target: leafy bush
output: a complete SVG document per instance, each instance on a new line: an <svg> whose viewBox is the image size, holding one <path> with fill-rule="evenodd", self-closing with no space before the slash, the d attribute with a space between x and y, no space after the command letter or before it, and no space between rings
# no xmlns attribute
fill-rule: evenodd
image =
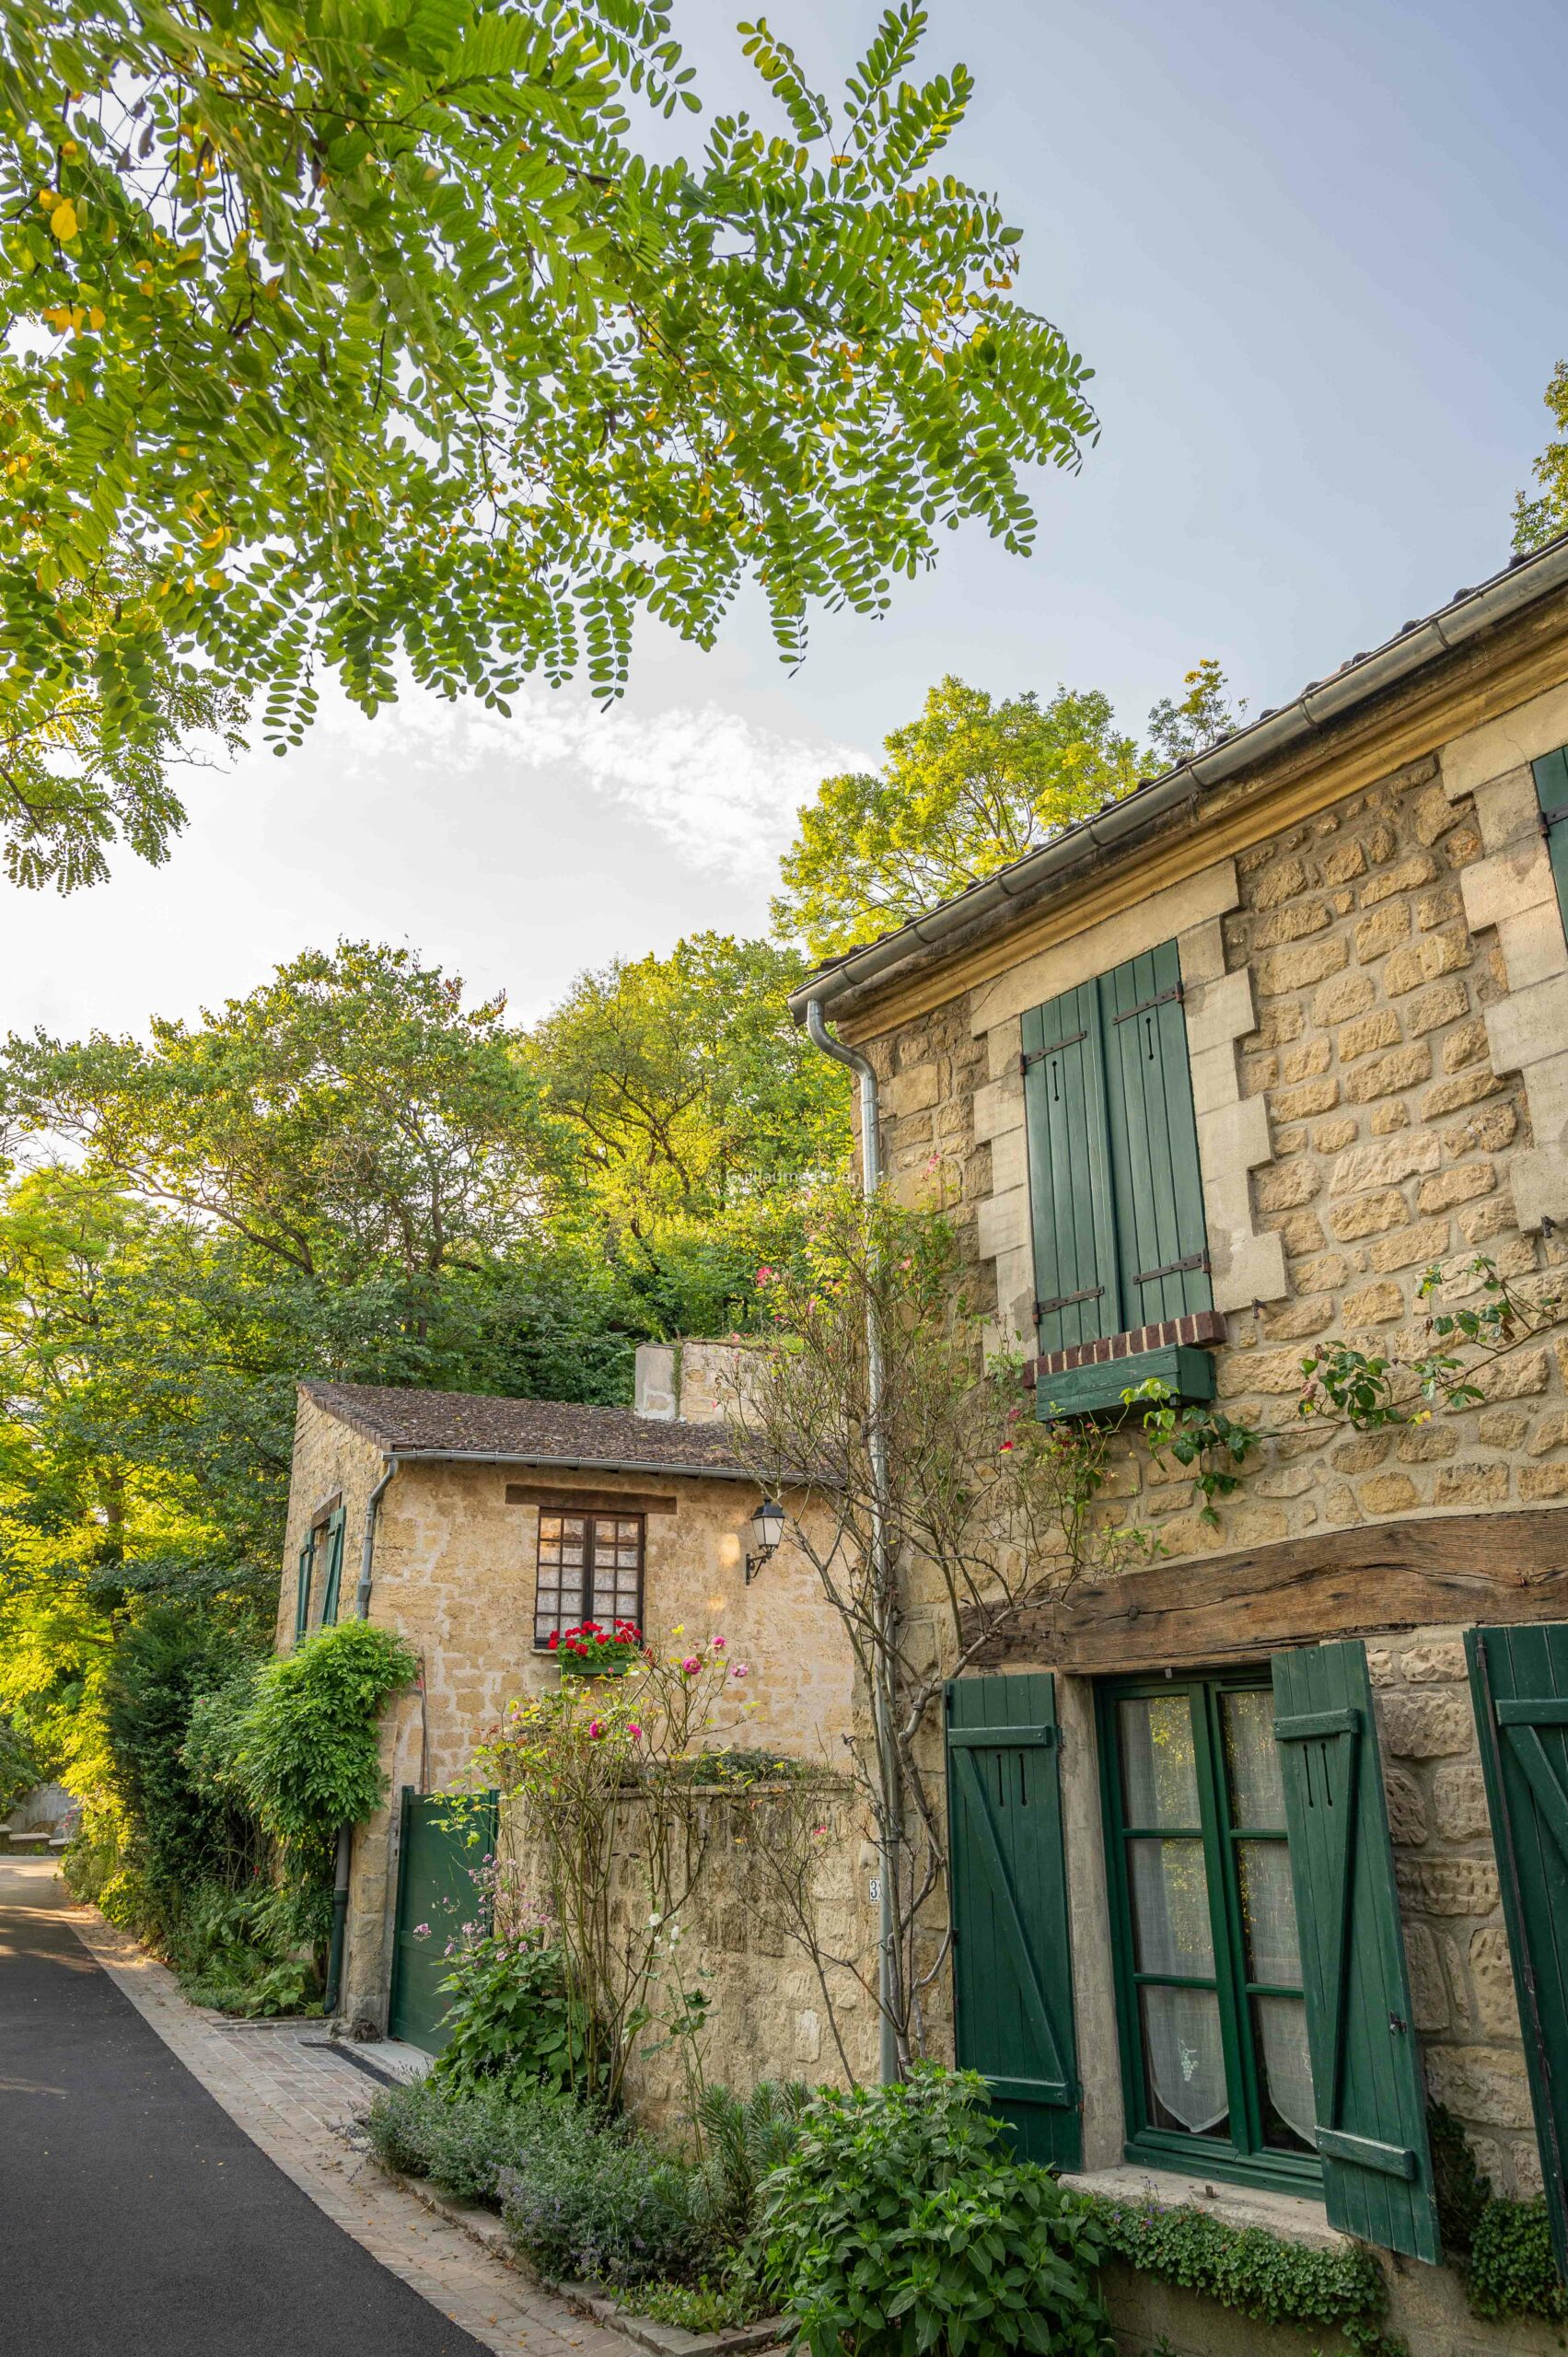
<svg viewBox="0 0 1568 2357"><path fill-rule="evenodd" d="M636 2313L693 2333L711 2333L740 2328L769 2314L769 2303L754 2281L743 2273L714 2282L704 2274L694 2286L669 2282L640 2285L635 2292Z"/></svg>
<svg viewBox="0 0 1568 2357"><path fill-rule="evenodd" d="M201 1731L201 1751L207 1778L241 1792L261 1827L281 1844L298 1880L328 1880L338 1827L367 1819L385 1798L386 1779L379 1762L377 1725L383 1703L418 1674L416 1656L395 1631L353 1620L306 1637L288 1655L268 1660L259 1668L246 1698L231 1708L225 1726L209 1717Z"/></svg>
<svg viewBox="0 0 1568 2357"><path fill-rule="evenodd" d="M765 2179L791 2155L798 2141L801 2120L810 2102L810 2090L803 2084L762 2081L743 2099L720 2084L704 2089L696 2105L694 2122L704 2149L715 2231L738 2249L750 2235L758 2223L761 2189Z"/></svg>
<svg viewBox="0 0 1568 2357"><path fill-rule="evenodd" d="M544 2088L509 2092L504 2087L453 2089L431 2077L377 2094L364 2122L372 2147L390 2167L425 2178L454 2198L499 2206L498 2172L527 2166L540 2143L569 2133L577 2113L568 2099Z"/></svg>
<svg viewBox="0 0 1568 2357"><path fill-rule="evenodd" d="M1465 2276L1469 2302L1476 2314L1488 2318L1533 2315L1555 2322L1568 2321L1568 2293L1557 2270L1544 2199L1523 2203L1496 2198L1485 2203L1475 2221Z"/></svg>
<svg viewBox="0 0 1568 2357"><path fill-rule="evenodd" d="M1237 2227L1187 2205L1168 2209L1117 2203L1104 2197L1083 2197L1108 2251L1141 2271L1208 2298L1261 2323L1328 2328L1366 2357L1398 2357L1404 2344L1383 2332L1389 2292L1378 2262L1366 2248L1310 2249L1256 2227Z"/></svg>
<svg viewBox="0 0 1568 2357"><path fill-rule="evenodd" d="M700 2166L661 2153L632 2136L622 2122L609 2123L579 2106L568 2133L539 2142L520 2166L498 2173L504 2218L519 2250L542 2272L552 2277L583 2279L620 2286L693 2274L701 2258L711 2256L712 2237L705 2177Z"/></svg>
<svg viewBox="0 0 1568 2357"><path fill-rule="evenodd" d="M134 1827L131 1852L155 1894L173 1897L209 1878L231 1882L250 1878L260 1854L255 1828L237 1796L205 1788L192 1773L184 1754L193 1712L205 1693L253 1670L257 1648L226 1620L181 1603L163 1602L145 1609L120 1633L104 1688L105 1724L120 1792Z"/></svg>
<svg viewBox="0 0 1568 2357"><path fill-rule="evenodd" d="M442 1988L453 1999L447 2014L448 2042L434 2066L433 2077L455 2087L494 2086L515 2091L540 2083L588 2094L590 2058L585 2008L568 1993L560 1952L537 1936L497 1934L477 1939L460 1950Z"/></svg>
<svg viewBox="0 0 1568 2357"><path fill-rule="evenodd" d="M241 1892L215 1882L200 1885L166 1911L159 1945L192 2000L248 2018L297 2013L319 1997L319 1980L307 1952L317 1947L320 1910L312 1893L308 1903L299 1892L258 1876Z"/></svg>
<svg viewBox="0 0 1568 2357"><path fill-rule="evenodd" d="M1093 2278L1102 2249L1083 2201L1038 2167L1010 2159L980 2076L923 2063L900 2085L818 2094L803 2115L796 2151L762 2189L766 2276L786 2303L813 2357L908 2357L916 2351L989 2357L1021 2350L1048 2357L1100 2357L1111 2345Z"/></svg>
<svg viewBox="0 0 1568 2357"><path fill-rule="evenodd" d="M455 2087L428 2075L419 2083L377 2094L365 2122L372 2147L389 2165L422 2177L455 2197L499 2205L519 2250L543 2273L622 2285L695 2274L698 2260L713 2257L708 2179L700 2165L667 2155L635 2135L629 2125L552 2088Z"/></svg>
<svg viewBox="0 0 1568 2357"><path fill-rule="evenodd" d="M18 1802L42 1780L40 1763L35 1749L25 1732L6 1713L0 1711L0 1819L8 1817Z"/></svg>

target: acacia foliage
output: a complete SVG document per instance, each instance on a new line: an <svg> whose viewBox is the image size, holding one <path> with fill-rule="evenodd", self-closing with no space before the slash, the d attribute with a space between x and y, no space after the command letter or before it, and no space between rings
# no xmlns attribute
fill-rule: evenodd
<svg viewBox="0 0 1568 2357"><path fill-rule="evenodd" d="M1542 399L1556 430L1531 466L1537 488L1533 495L1521 490L1515 503L1513 547L1521 555L1544 545L1568 528L1568 360L1558 362Z"/></svg>
<svg viewBox="0 0 1568 2357"><path fill-rule="evenodd" d="M529 671L620 689L639 611L705 644L746 580L760 585L782 652L798 657L813 604L881 611L894 579L933 563L940 532L971 517L1019 552L1033 540L1025 470L1075 465L1095 426L1084 364L1055 328L1015 300L1019 234L993 198L932 168L970 101L967 70L912 79L926 16L910 0L889 8L835 109L764 22L741 29L771 118L716 117L696 158L655 154L661 119L698 105L666 10L650 0L103 0L64 14L0 0L0 316L10 332L0 368L9 465L0 484L3 694L21 713L86 691L105 746L154 742L169 679L262 691L266 734L280 746L299 738L328 668L366 712L393 696L400 657L421 683L501 705ZM160 846L179 812L169 797L142 805L142 848Z"/></svg>

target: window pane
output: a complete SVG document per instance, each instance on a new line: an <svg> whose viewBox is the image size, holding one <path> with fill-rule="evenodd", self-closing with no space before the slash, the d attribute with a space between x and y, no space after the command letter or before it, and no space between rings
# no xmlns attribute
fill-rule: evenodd
<svg viewBox="0 0 1568 2357"><path fill-rule="evenodd" d="M1207 1879L1202 1848L1199 1840L1134 1840L1129 1842L1136 1963L1140 1970L1202 1979L1213 1977L1214 1962Z"/></svg>
<svg viewBox="0 0 1568 2357"><path fill-rule="evenodd" d="M1260 1996L1253 1998L1265 2144L1276 2150L1316 2152L1314 2096L1302 2001L1296 1998Z"/></svg>
<svg viewBox="0 0 1568 2357"><path fill-rule="evenodd" d="M1151 2125L1199 2134L1224 2134L1228 2131L1228 2105L1218 2001L1214 1992L1144 1985L1139 1991Z"/></svg>
<svg viewBox="0 0 1568 2357"><path fill-rule="evenodd" d="M1244 1841L1237 1844L1241 1906L1247 1943L1249 1980L1299 1988L1302 1977L1294 1892L1287 1845L1283 1840Z"/></svg>
<svg viewBox="0 0 1568 2357"><path fill-rule="evenodd" d="M1196 1829L1200 1823L1192 1724L1189 1698L1185 1694L1123 1701L1118 1705L1127 1823L1132 1826Z"/></svg>
<svg viewBox="0 0 1568 2357"><path fill-rule="evenodd" d="M1234 1819L1238 1828L1284 1829L1285 1820L1278 1748L1274 1740L1272 1695L1267 1691L1225 1692L1222 1706Z"/></svg>

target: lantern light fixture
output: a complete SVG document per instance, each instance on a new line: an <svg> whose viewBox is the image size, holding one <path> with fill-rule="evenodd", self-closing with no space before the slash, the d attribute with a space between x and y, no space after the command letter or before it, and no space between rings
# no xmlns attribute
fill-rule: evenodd
<svg viewBox="0 0 1568 2357"><path fill-rule="evenodd" d="M775 1552L782 1538L785 1518L782 1504L765 1497L748 1525L751 1545L745 1557L745 1584L749 1585L756 1574Z"/></svg>

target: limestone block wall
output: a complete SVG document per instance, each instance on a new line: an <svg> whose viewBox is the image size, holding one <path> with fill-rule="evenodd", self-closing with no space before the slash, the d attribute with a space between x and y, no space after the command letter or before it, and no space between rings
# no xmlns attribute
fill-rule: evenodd
<svg viewBox="0 0 1568 2357"><path fill-rule="evenodd" d="M1416 2029L1421 2037L1429 2093L1458 2117L1498 2195L1528 2200L1540 2190L1541 2177L1501 1902L1498 1869L1490 1829L1460 1629L1420 1630L1368 1651L1383 1760Z"/></svg>
<svg viewBox="0 0 1568 2357"><path fill-rule="evenodd" d="M692 1794L692 1840L699 1864L696 1890L680 1916L676 1961L653 1991L655 2014L666 2011L685 1989L701 1989L710 2001L698 2059L704 2080L747 2094L762 2079L842 2085L875 2079L878 2040L877 2014L842 1970L828 1972L831 2007L810 1954L786 1929L786 1912L763 1857L778 1809L798 1807L801 1800L758 1786L741 1794L718 1790ZM824 1827L811 1896L819 1940L826 1952L873 1968L877 1913L868 1893L876 1859L850 1797L830 1789L813 1798L813 1816ZM677 2131L690 2100L690 2083L680 2049L656 2023L641 2039L625 2083L628 2101L648 2126ZM502 1835L505 1879L515 1902L528 1909L538 1871L517 1808L505 1813ZM635 1867L635 1836L631 1825L619 1864L613 1911L630 1925L645 1922L649 1898Z"/></svg>
<svg viewBox="0 0 1568 2357"><path fill-rule="evenodd" d="M1311 1342L1337 1335L1399 1358L1424 1348L1427 1308L1418 1291L1429 1264L1445 1269L1446 1303L1474 1297L1470 1263L1483 1252L1513 1277L1563 1260L1562 1238L1521 1230L1515 1183L1539 1194L1531 1074L1494 1061L1493 1042L1520 995L1510 990L1509 941L1521 976L1538 972L1553 926L1568 991L1568 951L1554 899L1518 911L1536 963L1527 964L1482 833L1517 819L1527 768L1469 793L1464 781L1502 756L1496 751L1422 760L1235 856L1233 895L1218 865L1202 892L1235 903L1212 915L1200 894L1181 938L1207 1213L1223 1197L1231 1270L1259 1271L1257 1295L1230 1308L1215 1364L1222 1404L1266 1435L1239 1493L1219 1505L1218 1529L1196 1516L1188 1479L1129 1442L1113 1480L1116 1516L1156 1535L1167 1555L1190 1558L1397 1515L1540 1504L1568 1496L1568 1350L1542 1343L1487 1379L1485 1403L1404 1431L1359 1435L1299 1418L1300 1363ZM884 1074L885 1153L907 1197L947 1203L967 1239L995 1334L1016 1341L1032 1292L1016 1014L1074 977L1057 949L863 1044ZM1080 938L1110 958L1127 941L1119 920ZM1146 904L1163 924L1184 912L1161 894ZM1283 1271L1276 1291L1265 1248ZM1557 711L1535 733L1568 723Z"/></svg>

